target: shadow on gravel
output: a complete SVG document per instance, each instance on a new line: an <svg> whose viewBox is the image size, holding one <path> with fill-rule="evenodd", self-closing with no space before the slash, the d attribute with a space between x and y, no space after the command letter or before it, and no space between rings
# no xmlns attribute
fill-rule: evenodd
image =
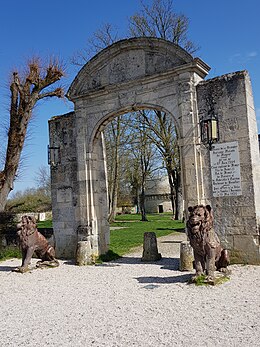
<svg viewBox="0 0 260 347"><path fill-rule="evenodd" d="M123 257L117 260L112 261L109 263L124 264L134 264L132 265L139 264L143 264L141 265L149 264L162 266L162 268L176 270L178 270L179 264L179 258L170 258L164 257L160 260L156 261L146 262L141 261L141 257L124 257L123 255Z"/></svg>
<svg viewBox="0 0 260 347"><path fill-rule="evenodd" d="M188 283L192 275L190 274L182 274L184 275L180 275L168 277L152 277L154 276L148 277L139 277L135 278L139 283L146 284L165 284L184 283Z"/></svg>
<svg viewBox="0 0 260 347"><path fill-rule="evenodd" d="M1 271L4 272L10 272L16 267L14 266L1 266L0 264L0 273Z"/></svg>
<svg viewBox="0 0 260 347"><path fill-rule="evenodd" d="M179 244L183 241L160 241L157 243L168 244Z"/></svg>

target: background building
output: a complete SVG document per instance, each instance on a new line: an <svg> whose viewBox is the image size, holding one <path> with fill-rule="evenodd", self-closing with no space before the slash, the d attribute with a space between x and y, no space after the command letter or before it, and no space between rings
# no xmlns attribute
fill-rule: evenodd
<svg viewBox="0 0 260 347"><path fill-rule="evenodd" d="M170 191L168 178L166 175L165 177L149 180L147 182L145 197L145 205L146 213L157 213L172 212L172 207L170 197Z"/></svg>

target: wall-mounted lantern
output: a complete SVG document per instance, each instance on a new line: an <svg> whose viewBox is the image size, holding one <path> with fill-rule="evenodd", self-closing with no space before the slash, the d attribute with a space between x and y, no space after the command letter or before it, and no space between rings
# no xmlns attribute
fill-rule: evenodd
<svg viewBox="0 0 260 347"><path fill-rule="evenodd" d="M50 147L48 144L48 164L53 168L57 167L57 166L60 162L60 148L58 147Z"/></svg>
<svg viewBox="0 0 260 347"><path fill-rule="evenodd" d="M213 113L209 113L207 117L202 118L200 122L201 140L204 145L208 145L210 151L212 148L212 144L218 142L219 140L219 131L218 116Z"/></svg>

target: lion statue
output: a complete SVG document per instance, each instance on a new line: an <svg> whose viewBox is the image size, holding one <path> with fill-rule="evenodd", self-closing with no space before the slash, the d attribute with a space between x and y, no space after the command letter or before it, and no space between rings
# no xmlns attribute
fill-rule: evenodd
<svg viewBox="0 0 260 347"><path fill-rule="evenodd" d="M189 216L186 224L188 237L191 245L194 251L194 262L196 273L195 278L203 274L207 275L209 279L214 277L214 271L217 270L223 272L227 272L227 267L229 263L229 258L227 250L222 248L218 237L213 228L213 217L211 205L196 205L196 206L188 208Z"/></svg>
<svg viewBox="0 0 260 347"><path fill-rule="evenodd" d="M20 272L23 273L29 270L29 265L34 252L35 252L36 256L42 260L38 261L36 265L38 267L55 267L59 266L59 262L55 258L55 253L54 248L50 245L46 239L37 229L36 222L34 218L26 215L21 218L21 222L17 226L17 232L22 252L22 266L16 268L12 271Z"/></svg>

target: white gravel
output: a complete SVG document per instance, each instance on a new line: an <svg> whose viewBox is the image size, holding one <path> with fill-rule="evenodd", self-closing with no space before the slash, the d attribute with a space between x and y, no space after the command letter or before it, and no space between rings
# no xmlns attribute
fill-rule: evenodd
<svg viewBox="0 0 260 347"><path fill-rule="evenodd" d="M69 346L119 347L136 346L140 347L181 346L236 346L260 346L260 301L259 296L260 266L232 266L231 281L214 287L187 285L186 282L191 273L178 272L179 241L186 238L184 234L160 238L158 247L163 256L161 261L152 264L140 263L141 249L110 265L78 267L68 262L61 262L60 267L53 269L37 269L25 274L13 273L11 269L20 264L20 260L11 260L0 263L0 347L15 346Z"/></svg>

